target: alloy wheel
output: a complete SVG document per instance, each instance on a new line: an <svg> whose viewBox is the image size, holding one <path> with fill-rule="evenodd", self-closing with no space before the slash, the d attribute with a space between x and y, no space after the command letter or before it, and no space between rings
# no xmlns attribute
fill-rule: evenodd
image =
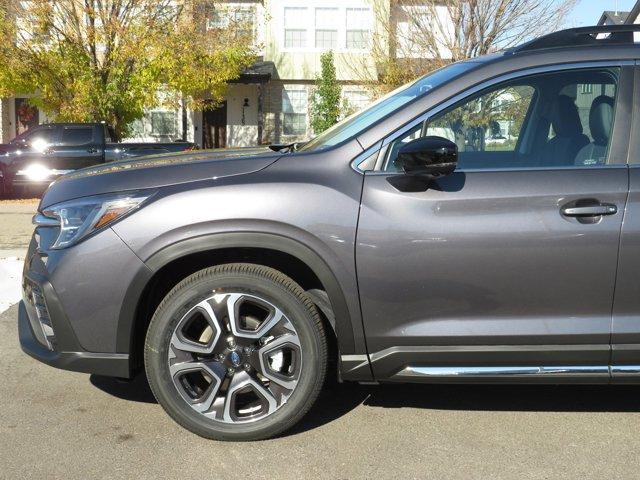
<svg viewBox="0 0 640 480"><path fill-rule="evenodd" d="M173 384L183 398L193 410L213 420L225 423L239 423L252 422L269 416L287 402L298 384L302 365L301 344L295 328L283 312L267 300L253 294L226 292L217 292L189 309L178 322L172 334L167 359Z"/></svg>

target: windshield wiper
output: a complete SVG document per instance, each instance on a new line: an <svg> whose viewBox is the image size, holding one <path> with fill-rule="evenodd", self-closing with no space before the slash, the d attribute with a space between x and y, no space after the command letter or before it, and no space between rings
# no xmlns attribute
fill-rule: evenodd
<svg viewBox="0 0 640 480"><path fill-rule="evenodd" d="M289 153L295 151L295 143L292 143L288 144L270 144L268 147L272 150L276 152Z"/></svg>
<svg viewBox="0 0 640 480"><path fill-rule="evenodd" d="M297 150L308 142L293 142L295 143L283 144L270 144L268 147L275 152L290 153L297 151Z"/></svg>

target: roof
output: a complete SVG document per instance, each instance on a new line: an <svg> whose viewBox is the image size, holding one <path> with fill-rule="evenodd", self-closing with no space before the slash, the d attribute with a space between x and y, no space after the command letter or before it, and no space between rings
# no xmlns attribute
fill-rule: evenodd
<svg viewBox="0 0 640 480"><path fill-rule="evenodd" d="M271 61L257 61L243 71L238 79L231 83L264 83L269 81L275 74L275 64Z"/></svg>
<svg viewBox="0 0 640 480"><path fill-rule="evenodd" d="M624 24L629 15L630 12L626 11L604 11L599 21L598 20L598 25L603 25L608 24L619 25Z"/></svg>
<svg viewBox="0 0 640 480"><path fill-rule="evenodd" d="M584 47L591 47L596 46L601 47L632 46L636 45L635 38L635 34L640 32L640 25L634 24L625 24L621 25L601 25L590 27L581 27L562 30L558 31L539 37L505 51L508 55L528 51L537 51L545 49L550 49Z"/></svg>

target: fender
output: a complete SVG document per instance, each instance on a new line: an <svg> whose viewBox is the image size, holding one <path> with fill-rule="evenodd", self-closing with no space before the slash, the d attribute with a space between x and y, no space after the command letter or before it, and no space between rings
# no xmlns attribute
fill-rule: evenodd
<svg viewBox="0 0 640 480"><path fill-rule="evenodd" d="M145 287L155 273L170 262L194 253L230 248L262 248L279 251L293 256L305 263L314 273L325 287L335 318L335 331L341 355L361 354L366 352L355 352L354 331L360 322L352 322L342 290L333 272L322 258L307 246L293 239L276 234L247 232L231 232L210 234L183 240L170 245L158 251L146 260L146 267L139 271L127 292L120 313L117 334L117 352L129 353L138 302ZM358 329L355 334L361 336L362 332Z"/></svg>

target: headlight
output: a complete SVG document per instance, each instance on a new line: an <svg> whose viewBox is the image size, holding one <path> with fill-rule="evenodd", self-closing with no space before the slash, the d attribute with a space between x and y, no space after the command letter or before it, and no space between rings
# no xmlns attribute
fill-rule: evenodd
<svg viewBox="0 0 640 480"><path fill-rule="evenodd" d="M58 237L51 247L53 249L61 249L73 245L88 235L108 225L139 207L142 203L151 196L153 192L143 191L91 196L54 205L43 210L42 214L48 221L39 222L35 216L33 223L51 226L51 219L59 222L60 232Z"/></svg>
<svg viewBox="0 0 640 480"><path fill-rule="evenodd" d="M26 176L29 180L38 182L46 180L50 176L52 172L50 169L40 164L31 164L26 168L17 172L17 176Z"/></svg>

